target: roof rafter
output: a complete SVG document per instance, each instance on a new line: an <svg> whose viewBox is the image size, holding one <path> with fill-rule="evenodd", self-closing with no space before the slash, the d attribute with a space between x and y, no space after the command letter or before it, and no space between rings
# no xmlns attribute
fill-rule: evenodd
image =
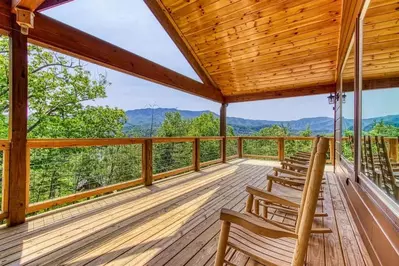
<svg viewBox="0 0 399 266"><path fill-rule="evenodd" d="M169 35L184 56L204 83L217 87L216 83L212 79L210 75L207 71L202 65L199 59L193 51L190 45L185 38L178 28L173 22L173 20L164 6L161 1L157 0L144 0L144 1L162 26Z"/></svg>
<svg viewBox="0 0 399 266"><path fill-rule="evenodd" d="M72 0L45 0L37 9L37 11L42 11L59 6L60 5L68 3L74 1Z"/></svg>
<svg viewBox="0 0 399 266"><path fill-rule="evenodd" d="M174 71L153 62L105 41L72 27L39 13L35 13L35 28L30 30L28 38L30 42L100 65L119 71L166 86L218 102L224 102L223 94L215 87L201 83ZM0 27L10 32L10 9L4 2L0 2Z"/></svg>
<svg viewBox="0 0 399 266"><path fill-rule="evenodd" d="M335 92L336 88L336 83L331 84L314 86L294 89L296 88L274 91L268 91L256 93L225 96L226 103L231 103L251 101L262 100L282 98L294 97L305 96L313 95L324 94Z"/></svg>
<svg viewBox="0 0 399 266"><path fill-rule="evenodd" d="M17 8L21 8L26 9L31 11L35 11L40 5L42 5L45 0L12 0L12 10L17 7Z"/></svg>

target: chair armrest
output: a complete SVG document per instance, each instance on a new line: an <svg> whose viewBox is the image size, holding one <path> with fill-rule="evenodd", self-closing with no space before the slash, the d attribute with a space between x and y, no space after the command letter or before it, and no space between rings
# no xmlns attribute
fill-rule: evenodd
<svg viewBox="0 0 399 266"><path fill-rule="evenodd" d="M282 166L289 167L289 168L303 171L307 171L308 170L308 166L307 165L305 166L306 165L293 164L282 162L281 163Z"/></svg>
<svg viewBox="0 0 399 266"><path fill-rule="evenodd" d="M297 181L299 180L293 180L285 178L269 175L267 175L267 180L269 180L280 183L285 185L296 186L303 186L305 184L305 180Z"/></svg>
<svg viewBox="0 0 399 266"><path fill-rule="evenodd" d="M304 162L309 162L310 158L300 156L296 155L297 156L293 155L295 156L290 156L289 158Z"/></svg>
<svg viewBox="0 0 399 266"><path fill-rule="evenodd" d="M307 161L299 160L291 158L285 158L283 162L298 164L303 165L307 165L308 163Z"/></svg>
<svg viewBox="0 0 399 266"><path fill-rule="evenodd" d="M234 224L244 228L256 234L261 235L265 237L276 238L288 237L296 239L299 237L292 231L286 230L269 223L257 218L248 216L244 214L223 208L220 215L220 220Z"/></svg>
<svg viewBox="0 0 399 266"><path fill-rule="evenodd" d="M302 172L301 174L301 172L297 172L292 170L280 168L278 167L274 167L273 170L278 173L282 173L291 175L296 176L302 177L306 176L306 174Z"/></svg>
<svg viewBox="0 0 399 266"><path fill-rule="evenodd" d="M272 203L276 204L280 204L286 206L297 208L301 207L300 206L300 205L296 203L274 194L252 186L247 186L246 189L247 192L252 195Z"/></svg>

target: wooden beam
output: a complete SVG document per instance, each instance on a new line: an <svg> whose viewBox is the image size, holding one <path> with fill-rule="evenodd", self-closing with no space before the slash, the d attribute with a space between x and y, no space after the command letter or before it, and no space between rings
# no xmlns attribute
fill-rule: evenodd
<svg viewBox="0 0 399 266"><path fill-rule="evenodd" d="M226 153L227 147L227 138L226 140L227 132L227 105L229 104L222 104L220 110L220 136L224 137L221 142L222 161L224 163L226 163L227 159Z"/></svg>
<svg viewBox="0 0 399 266"><path fill-rule="evenodd" d="M35 27L29 31L29 41L34 44L38 45L93 63L97 64L134 76L141 78L169 87L214 101L222 103L224 100L221 91L214 87L201 83L176 72L107 42L39 13L35 13ZM12 31L9 22L6 22L10 15L10 9L5 2L0 2L0 28L7 31Z"/></svg>
<svg viewBox="0 0 399 266"><path fill-rule="evenodd" d="M18 25L16 21L15 15L11 15L11 24L14 30L11 31L10 46L10 60L11 64L10 69L10 111L9 138L11 143L10 147L9 170L9 204L8 209L9 215L7 221L7 226L14 226L25 222L26 196L26 190L29 189L26 185L27 169L27 144L28 90L28 64L27 41L27 37L21 33Z"/></svg>
<svg viewBox="0 0 399 266"><path fill-rule="evenodd" d="M399 87L399 77L396 77L392 78L378 79L366 80L362 80L362 91L369 90L381 89L394 88ZM352 92L354 88L354 82L345 82L343 85L343 91L346 92Z"/></svg>
<svg viewBox="0 0 399 266"><path fill-rule="evenodd" d="M44 11L48 9L56 7L60 5L68 3L74 1L72 0L45 0L37 9L37 11Z"/></svg>
<svg viewBox="0 0 399 266"><path fill-rule="evenodd" d="M333 84L321 85L310 87L299 88L295 89L291 89L275 91L269 91L249 94L235 95L229 96L225 96L225 102L228 103L240 102L251 101L282 98L295 97L307 96L311 95L326 94L331 92L335 92L336 87L335 83Z"/></svg>
<svg viewBox="0 0 399 266"><path fill-rule="evenodd" d="M42 5L45 0L12 0L12 10L17 7L20 8L27 9L31 11L35 11L40 5Z"/></svg>
<svg viewBox="0 0 399 266"><path fill-rule="evenodd" d="M363 13L364 13L367 8L369 4L370 0L343 0L342 3L340 34L339 45L339 49L337 55L337 68L336 77L338 77L338 73L341 73L344 63L347 52L350 47L350 44L355 31L356 19L358 17Z"/></svg>
<svg viewBox="0 0 399 266"><path fill-rule="evenodd" d="M215 87L218 87L207 71L202 65L199 59L189 43L179 29L167 10L163 4L160 0L145 0L145 2L149 8L171 38L197 74L205 84Z"/></svg>

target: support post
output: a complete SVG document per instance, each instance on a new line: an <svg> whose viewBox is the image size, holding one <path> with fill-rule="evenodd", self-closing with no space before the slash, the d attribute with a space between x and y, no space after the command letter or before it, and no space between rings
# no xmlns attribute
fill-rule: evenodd
<svg viewBox="0 0 399 266"><path fill-rule="evenodd" d="M152 150L152 139L146 139L142 147L142 170L144 185L148 186L152 185L153 178L153 169Z"/></svg>
<svg viewBox="0 0 399 266"><path fill-rule="evenodd" d="M28 65L27 42L27 36L20 33L20 28L16 22L16 18L14 14L10 16L12 28L10 42L10 97L9 138L10 142L9 173L9 190L8 213L7 226L14 226L25 222L26 199L27 183L26 176L27 178L27 136L28 82Z"/></svg>
<svg viewBox="0 0 399 266"><path fill-rule="evenodd" d="M335 140L334 138L330 138L330 147L329 145L330 153L330 161L332 165L335 165Z"/></svg>
<svg viewBox="0 0 399 266"><path fill-rule="evenodd" d="M398 162L398 138L394 138L389 140L389 155L390 159L394 162Z"/></svg>
<svg viewBox="0 0 399 266"><path fill-rule="evenodd" d="M238 140L238 157L241 158L243 157L243 141L242 137L239 137Z"/></svg>
<svg viewBox="0 0 399 266"><path fill-rule="evenodd" d="M361 105L362 101L362 65L363 43L363 24L362 20L359 16L356 20L355 49L355 73L354 102L354 148L355 152L354 157L354 166L355 178L356 182L359 182L359 178L361 162L361 141L362 119L362 109ZM340 97L341 105L342 103L342 97Z"/></svg>
<svg viewBox="0 0 399 266"><path fill-rule="evenodd" d="M226 140L227 133L226 135L227 129L227 125L226 116L227 108L228 104L224 103L221 105L220 114L220 136L222 136L223 137L221 145L222 145L222 150L221 148L222 156L222 162L226 164L227 158L226 150L227 146L227 138Z"/></svg>
<svg viewBox="0 0 399 266"><path fill-rule="evenodd" d="M200 171L200 140L199 138L195 138L194 145L194 152L193 150L194 156L194 168L196 172Z"/></svg>
<svg viewBox="0 0 399 266"><path fill-rule="evenodd" d="M279 161L283 161L285 157L285 143L284 138L279 138L278 141L278 155Z"/></svg>

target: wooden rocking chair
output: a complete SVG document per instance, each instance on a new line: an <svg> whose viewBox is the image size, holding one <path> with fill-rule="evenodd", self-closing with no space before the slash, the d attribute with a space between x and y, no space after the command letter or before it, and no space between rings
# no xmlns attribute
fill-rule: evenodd
<svg viewBox="0 0 399 266"><path fill-rule="evenodd" d="M288 214L292 216L298 216L298 212L300 207L300 203L306 196L309 184L318 142L320 138L316 138L313 142L313 146L311 158L307 175L304 180L295 180L279 177L272 176L268 177L268 181L267 192L251 186L247 187L247 192L250 194L247 203L247 211L257 216L261 217L259 213L260 207L261 205L263 208L263 214L262 218L267 219L269 210L272 209L274 210L273 214L277 216L276 212ZM293 199L291 195L275 195L271 194L272 182L275 182L286 187L302 191L302 195L295 200ZM326 217L327 213L316 213L315 217ZM322 193L322 189L321 194L318 200L323 200ZM253 208L255 212L251 212ZM293 179L298 178L294 176ZM322 232L326 232L324 229ZM288 196L291 198L287 199Z"/></svg>
<svg viewBox="0 0 399 266"><path fill-rule="evenodd" d="M316 209L317 201L322 181L326 159L326 155L328 148L328 140L322 138L319 142L316 154L306 197L303 197L303 204L301 204L297 223L294 231L284 229L261 219L229 210L222 209L220 217L221 222L221 229L215 264L217 266L221 266L225 263L229 265L235 265L225 259L226 251L228 246L241 252L247 255L253 260L266 265L291 265L298 266L304 264L313 221Z"/></svg>
<svg viewBox="0 0 399 266"><path fill-rule="evenodd" d="M299 172L290 170L283 168L276 168L278 167L273 168L275 175L267 175L267 192L271 192L272 188L272 184L275 183L301 191L302 191L305 185L306 181L310 176L314 158L317 148L317 144L319 141L319 137L316 137L313 141L311 155L308 166L301 165L302 169L307 171L305 172Z"/></svg>
<svg viewBox="0 0 399 266"><path fill-rule="evenodd" d="M393 195L396 200L399 200L399 174L398 172L394 172L390 161L387 149L385 143L384 137L375 137L376 144L377 146L379 159L382 179L382 184L383 188L385 188L388 194Z"/></svg>

